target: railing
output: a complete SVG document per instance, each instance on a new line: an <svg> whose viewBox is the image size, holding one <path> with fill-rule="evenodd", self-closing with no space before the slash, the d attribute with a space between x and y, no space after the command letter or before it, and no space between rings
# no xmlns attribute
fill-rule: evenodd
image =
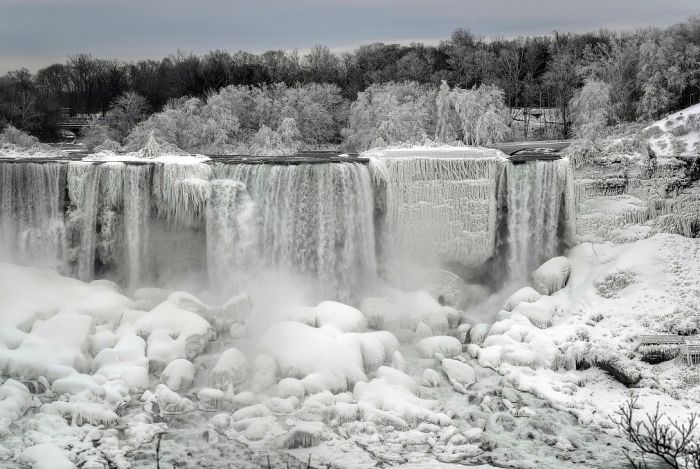
<svg viewBox="0 0 700 469"><path fill-rule="evenodd" d="M637 345L635 349L642 345L680 345L679 354L673 362L678 365L685 363L689 366L700 364L700 335L691 336L665 335L660 334L658 335L641 335L637 337Z"/></svg>

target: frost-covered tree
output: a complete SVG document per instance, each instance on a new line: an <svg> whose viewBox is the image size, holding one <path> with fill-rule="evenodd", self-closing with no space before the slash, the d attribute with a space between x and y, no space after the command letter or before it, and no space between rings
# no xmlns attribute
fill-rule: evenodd
<svg viewBox="0 0 700 469"><path fill-rule="evenodd" d="M249 149L250 155L263 156L290 156L296 154L301 147L300 134L297 128L296 123L293 118L284 118L277 130L275 131L264 125L260 129L252 138L250 144Z"/></svg>
<svg viewBox="0 0 700 469"><path fill-rule="evenodd" d="M476 127L476 145L492 145L504 141L510 133L510 129L506 124L504 120L503 113L499 112L495 109L489 109L478 119Z"/></svg>
<svg viewBox="0 0 700 469"><path fill-rule="evenodd" d="M500 88L486 85L469 89L455 88L452 93L452 98L456 112L459 118L462 130L462 135L464 142L470 145L477 145L500 142L508 135L507 126L509 115L505 105L503 92ZM482 121L479 127L480 120Z"/></svg>
<svg viewBox="0 0 700 469"><path fill-rule="evenodd" d="M148 108L148 104L145 98L134 92L129 91L124 93L116 98L112 103L110 108L105 115L102 122L112 130L120 142L124 140L137 124L145 118Z"/></svg>
<svg viewBox="0 0 700 469"><path fill-rule="evenodd" d="M422 143L435 133L435 90L431 87L412 82L398 83L389 82L384 84L371 86L359 94L357 100L350 106L348 127L343 132L344 138L343 147L350 151L361 151L374 147L379 147L401 143Z"/></svg>
<svg viewBox="0 0 700 469"><path fill-rule="evenodd" d="M609 123L611 116L610 85L603 81L593 78L589 78L583 87L579 90L571 101L570 106L572 114L572 120L576 128L576 132L579 137L592 138Z"/></svg>
<svg viewBox="0 0 700 469"><path fill-rule="evenodd" d="M440 142L453 142L456 138L455 126L456 116L452 101L452 92L446 81L442 79L436 98L436 116L437 120L435 136L435 141Z"/></svg>

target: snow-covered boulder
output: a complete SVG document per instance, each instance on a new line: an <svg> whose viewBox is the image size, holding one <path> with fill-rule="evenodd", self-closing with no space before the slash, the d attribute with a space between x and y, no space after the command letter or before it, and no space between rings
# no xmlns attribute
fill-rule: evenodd
<svg viewBox="0 0 700 469"><path fill-rule="evenodd" d="M513 311L513 309L521 303L525 302L528 303L532 303L538 301L541 297L540 293L539 293L533 288L528 286L520 289L515 292L508 298L504 304L503 309L508 312Z"/></svg>
<svg viewBox="0 0 700 469"><path fill-rule="evenodd" d="M441 364L442 369L447 376L454 389L461 393L466 394L469 387L476 382L476 378L475 373L472 367L460 361L451 359L444 359Z"/></svg>
<svg viewBox="0 0 700 469"><path fill-rule="evenodd" d="M426 358L433 358L437 352L448 359L459 355L462 353L462 344L457 338L449 336L435 336L422 339L416 344L417 347L422 356Z"/></svg>
<svg viewBox="0 0 700 469"><path fill-rule="evenodd" d="M560 256L551 259L547 261L535 270L532 275L533 286L536 291L544 295L550 295L563 288L567 282L572 269L569 261L566 257Z"/></svg>
<svg viewBox="0 0 700 469"><path fill-rule="evenodd" d="M303 382L295 378L283 378L278 384L278 396L281 398L286 398L292 396L294 396L300 399L303 399L305 392L305 388Z"/></svg>
<svg viewBox="0 0 700 469"><path fill-rule="evenodd" d="M344 390L348 384L366 380L361 344L357 339L346 339L333 328L315 328L298 322L284 321L273 324L262 336L260 342L261 348L278 362L281 376L295 377L301 379L312 373L317 373L322 375L328 385L335 389Z"/></svg>
<svg viewBox="0 0 700 469"><path fill-rule="evenodd" d="M246 356L239 350L235 348L230 348L222 353L212 371L212 385L221 390L226 390L231 385L238 385L246 379L248 372L248 362Z"/></svg>
<svg viewBox="0 0 700 469"><path fill-rule="evenodd" d="M166 366L161 376L161 381L174 391L179 391L191 387L194 379L195 371L194 365L189 361L185 359L175 359Z"/></svg>
<svg viewBox="0 0 700 469"><path fill-rule="evenodd" d="M156 388L154 395L155 400L158 404L160 411L172 413L180 413L194 410L194 404L189 399L181 397L175 392L170 389L164 384L159 384Z"/></svg>
<svg viewBox="0 0 700 469"><path fill-rule="evenodd" d="M171 293L166 300L180 309L201 315L203 315L211 312L211 307L206 304L194 295L189 293L180 291Z"/></svg>
<svg viewBox="0 0 700 469"><path fill-rule="evenodd" d="M231 298L222 305L222 309L225 317L238 321L243 321L249 316L253 309L252 301L247 294L241 294Z"/></svg>

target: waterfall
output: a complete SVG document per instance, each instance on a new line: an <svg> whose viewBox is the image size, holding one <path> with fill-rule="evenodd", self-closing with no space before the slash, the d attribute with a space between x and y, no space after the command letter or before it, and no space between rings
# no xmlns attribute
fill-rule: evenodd
<svg viewBox="0 0 700 469"><path fill-rule="evenodd" d="M129 289L150 285L189 289L205 287L207 277L214 294L235 293L261 269L279 269L307 279L320 299L350 300L372 281L376 272L373 215L373 190L367 166L353 163L278 165L179 163L92 163L88 162L22 163L0 162L0 252L1 260L53 268L86 281L99 277L116 280Z"/></svg>
<svg viewBox="0 0 700 469"><path fill-rule="evenodd" d="M151 198L150 191L151 165L127 165L123 183L124 239L125 248L124 253L125 267L129 290L141 286L153 267L146 248L150 245L149 236L149 221L151 214Z"/></svg>
<svg viewBox="0 0 700 469"><path fill-rule="evenodd" d="M517 282L526 281L531 273L535 269L544 261L560 254L564 244L570 236L572 217L568 214L572 207L572 190L569 163L567 159L555 161L534 161L521 164L510 164L506 166L507 202L507 234L506 249L508 276L509 280Z"/></svg>
<svg viewBox="0 0 700 469"><path fill-rule="evenodd" d="M213 174L213 179L233 179L243 183L255 204L260 235L259 244L261 266L280 269L313 279L320 297L348 300L373 281L376 270L373 213L373 199L370 175L366 165L351 163L332 163L327 164L277 165L261 165L249 164L231 165L215 164Z"/></svg>
<svg viewBox="0 0 700 469"><path fill-rule="evenodd" d="M65 178L64 165L52 163L2 163L0 167L0 259L34 266L53 268L59 270L64 266L64 233L63 213Z"/></svg>
<svg viewBox="0 0 700 469"><path fill-rule="evenodd" d="M74 275L81 280L88 281L94 279L95 253L97 235L96 231L97 221L99 185L100 175L99 166L88 162L69 162L68 167L68 173L67 177L69 197L72 203L72 209L69 215L69 225L71 233L70 242L73 252L71 258L75 262Z"/></svg>
<svg viewBox="0 0 700 469"><path fill-rule="evenodd" d="M206 215L207 265L210 284L215 291L225 296L237 293L244 287L247 279L252 275L259 252L257 246L258 232L255 205L242 182L227 180L213 180L211 184L211 197L207 206Z"/></svg>
<svg viewBox="0 0 700 469"><path fill-rule="evenodd" d="M512 164L499 155L459 150L461 154L438 158L439 149L429 156L407 155L371 159L369 166L359 163L287 164L283 165L204 163L64 163L0 162L0 259L53 268L87 281L100 276L118 281L128 289L149 285L189 289L208 286L214 295L236 294L263 269L280 270L309 282L319 299L352 300L374 281L378 266L375 254L375 223L378 228L381 263L404 258L430 265L459 265L474 269L502 258L509 272L502 276L521 283L544 259L560 254L563 244L572 238L573 185L570 166L566 160Z"/></svg>

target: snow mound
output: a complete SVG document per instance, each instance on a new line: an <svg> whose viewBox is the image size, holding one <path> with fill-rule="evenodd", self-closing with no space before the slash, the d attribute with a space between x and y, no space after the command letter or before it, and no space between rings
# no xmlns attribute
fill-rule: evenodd
<svg viewBox="0 0 700 469"><path fill-rule="evenodd" d="M335 328L341 332L361 332L366 326L366 320L363 314L357 309L339 302L331 301L325 301L312 308L306 307L297 307L293 312L290 319L316 327L330 326Z"/></svg>
<svg viewBox="0 0 700 469"><path fill-rule="evenodd" d="M451 359L444 359L441 364L441 368L447 376L454 389L461 393L466 394L469 387L476 382L476 378L474 370L472 367L460 361Z"/></svg>
<svg viewBox="0 0 700 469"><path fill-rule="evenodd" d="M180 358L172 361L165 367L161 376L162 382L172 390L177 391L183 390L191 387L194 379L195 371L194 365L188 360Z"/></svg>
<svg viewBox="0 0 700 469"><path fill-rule="evenodd" d="M461 354L462 352L462 344L457 338L449 336L435 336L422 339L415 345L423 357L428 358L433 358L436 353L448 358L452 358Z"/></svg>
<svg viewBox="0 0 700 469"><path fill-rule="evenodd" d="M322 328L316 328L296 322L284 321L272 325L263 335L260 342L262 349L277 361L281 375L301 379L311 374L317 374L333 389L344 390L353 383L366 380L361 348L357 340L345 338L334 329Z"/></svg>
<svg viewBox="0 0 700 469"><path fill-rule="evenodd" d="M35 469L73 469L76 467L67 456L65 452L55 445L50 443L41 443L24 449L21 456L23 462Z"/></svg>
<svg viewBox="0 0 700 469"><path fill-rule="evenodd" d="M531 287L527 286L529 287L524 287L518 290L509 297L504 304L503 309L507 311L512 311L515 307L524 302L531 303L535 302L539 300L541 296L538 292Z"/></svg>
<svg viewBox="0 0 700 469"><path fill-rule="evenodd" d="M664 157L689 155L694 154L700 154L700 104L696 104L666 117L645 128L642 134L647 140L652 149L657 156L664 156Z"/></svg>
<svg viewBox="0 0 700 469"><path fill-rule="evenodd" d="M566 257L561 256L550 259L535 270L532 274L533 287L539 293L545 295L550 295L561 289L565 286L571 271L571 267L569 261Z"/></svg>
<svg viewBox="0 0 700 469"><path fill-rule="evenodd" d="M221 390L225 390L231 385L237 385L244 381L248 374L248 361L244 353L235 348L230 348L222 353L212 371L212 384L217 388Z"/></svg>

